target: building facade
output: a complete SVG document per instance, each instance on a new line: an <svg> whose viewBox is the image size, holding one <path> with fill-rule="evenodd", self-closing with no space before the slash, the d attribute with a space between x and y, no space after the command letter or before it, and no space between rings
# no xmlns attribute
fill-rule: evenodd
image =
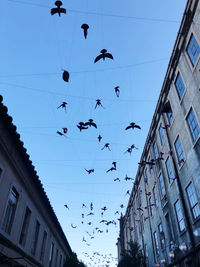
<svg viewBox="0 0 200 267"><path fill-rule="evenodd" d="M70 256L72 252L69 244L60 225L41 183L25 149L19 135L16 131L16 127L12 123L12 119L7 113L7 108L2 104L3 99L0 95L0 266L28 266L62 267L66 258Z"/></svg>
<svg viewBox="0 0 200 267"><path fill-rule="evenodd" d="M141 158L134 184L126 211L125 215L121 217L120 224L120 235L117 241L119 261L123 252L128 249L128 242L133 241L137 241L143 250L146 257L146 262L147 266L192 266L196 267L200 266L200 145L200 0L188 0L164 81Z"/></svg>

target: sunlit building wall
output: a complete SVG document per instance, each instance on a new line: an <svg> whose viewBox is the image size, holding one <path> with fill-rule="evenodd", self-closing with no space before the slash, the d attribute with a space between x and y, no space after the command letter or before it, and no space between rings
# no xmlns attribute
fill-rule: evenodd
<svg viewBox="0 0 200 267"><path fill-rule="evenodd" d="M200 35L200 4L199 0L188 0L181 24L158 101L141 158L134 184L125 215L121 220L120 233L118 244L128 250L128 242L133 241L137 241L140 245L146 257L147 266L200 266L200 153ZM121 255L118 256L120 261Z"/></svg>

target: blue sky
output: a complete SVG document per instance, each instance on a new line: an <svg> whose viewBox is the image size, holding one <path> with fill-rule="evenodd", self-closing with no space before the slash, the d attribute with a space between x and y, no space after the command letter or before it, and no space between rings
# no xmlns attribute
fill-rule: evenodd
<svg viewBox="0 0 200 267"><path fill-rule="evenodd" d="M126 174L134 178L159 94L185 6L186 0L145 0L109 1L103 0L63 1L63 7L67 9L67 13L58 18L57 14L51 17L50 10L54 5L54 1L46 0L28 0L20 1L2 0L0 6L1 61L0 68L0 93L4 98L4 103L7 107L26 147L70 244L72 248L84 262L98 266L82 253L91 254L96 251L103 255L112 253L113 257L117 256L116 243L119 231L117 216L113 214L117 211L125 213L125 209L119 207L122 203L126 206L128 199L126 192L132 188L132 182L124 180ZM99 128L91 128L80 133L76 126L78 122L86 120L93 118ZM95 65L93 61L103 47L113 54L114 60L99 61ZM142 130L125 131L125 127L131 122L135 122L141 126ZM107 227L99 223L103 219L117 221L117 226L111 225ZM83 23L89 24L88 37L85 41L81 27ZM62 81L62 69L68 70L70 74L69 83ZM63 126L68 128L67 138L57 135L55 131L61 131ZM139 149L133 151L131 156L124 151L134 143ZM68 102L67 112L56 108L64 101ZM105 172L111 167L113 161L117 161L117 170L109 173ZM102 234L95 232L93 240L86 232L93 234L93 230L97 227L104 231ZM104 109L100 107L94 110L96 99L101 99ZM114 86L120 86L120 98L115 97ZM88 216L91 201L94 206L94 216ZM101 149L105 143L110 143L111 151ZM108 209L101 218L101 209L105 205ZM94 168L95 172L88 175L84 169L90 169ZM96 138L99 134L103 137L100 144ZM101 257L100 265L105 266L105 260ZM82 202L87 205L88 209L82 209ZM81 217L81 213L85 213L84 224ZM83 237L87 240L88 246L82 241ZM65 209L64 204L69 205L69 210ZM113 182L118 177L121 182ZM71 224L76 225L76 229L71 228ZM109 266L115 266L113 261ZM87 224L91 221L92 225Z"/></svg>

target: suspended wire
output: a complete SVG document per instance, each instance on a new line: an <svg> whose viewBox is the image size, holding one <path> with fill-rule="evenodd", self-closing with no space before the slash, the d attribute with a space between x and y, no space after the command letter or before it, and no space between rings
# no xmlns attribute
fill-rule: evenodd
<svg viewBox="0 0 200 267"><path fill-rule="evenodd" d="M162 58L155 60L146 61L137 63L135 64L131 64L122 66L112 67L105 68L93 70L74 71L70 71L71 74L88 73L99 72L111 70L123 69L130 68L142 65L155 63L167 60L169 60L169 57L165 58ZM35 76L44 76L57 75L61 75L61 72L56 72L54 73L42 73L24 74L16 74L0 75L0 78L13 77L23 77L28 76L26 77Z"/></svg>
<svg viewBox="0 0 200 267"><path fill-rule="evenodd" d="M101 16L112 17L127 19L131 19L135 20L146 21L168 23L180 23L180 21L174 20L163 19L153 18L140 17L132 16L121 15L111 14L103 14L98 12L80 11L82 10L67 9L67 11L74 13L78 13L85 14ZM23 1L17 0L6 0L8 1L21 4L36 6L41 7L47 8L51 9L52 7L50 6L39 4Z"/></svg>
<svg viewBox="0 0 200 267"><path fill-rule="evenodd" d="M51 91L40 89L30 87L21 85L8 83L4 82L0 82L0 84L7 85L13 87L17 87L33 91L55 95L65 96L79 99L84 99L89 101L93 100L94 101L97 99L95 98L81 96L77 96L69 94L67 94ZM134 99L136 100L130 99L104 99L104 101L125 102L157 102L157 100L140 100Z"/></svg>

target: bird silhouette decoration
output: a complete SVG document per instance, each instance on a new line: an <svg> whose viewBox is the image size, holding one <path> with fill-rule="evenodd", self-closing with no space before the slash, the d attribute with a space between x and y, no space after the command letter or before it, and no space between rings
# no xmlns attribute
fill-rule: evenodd
<svg viewBox="0 0 200 267"><path fill-rule="evenodd" d="M102 136L100 135L97 137L99 142L101 142Z"/></svg>
<svg viewBox="0 0 200 267"><path fill-rule="evenodd" d="M94 126L92 127L97 128L97 126L93 121L93 119L89 119L88 122L87 122L83 125L87 126L91 126L89 127Z"/></svg>
<svg viewBox="0 0 200 267"><path fill-rule="evenodd" d="M68 71L64 70L63 73L62 77L65 82L69 82L69 76L70 76Z"/></svg>
<svg viewBox="0 0 200 267"><path fill-rule="evenodd" d="M61 105L58 106L57 109L62 108L66 111L66 107L68 103L66 102L62 102Z"/></svg>
<svg viewBox="0 0 200 267"><path fill-rule="evenodd" d="M88 169L90 170L85 169L88 173L89 174L93 173L94 171L94 169Z"/></svg>
<svg viewBox="0 0 200 267"><path fill-rule="evenodd" d="M141 129L141 127L133 122L131 122L130 125L125 128L125 130L137 128L137 129Z"/></svg>
<svg viewBox="0 0 200 267"><path fill-rule="evenodd" d="M120 94L119 86L117 86L113 89L115 89L115 93L118 98Z"/></svg>
<svg viewBox="0 0 200 267"><path fill-rule="evenodd" d="M57 13L58 13L59 17L61 14L61 13L66 14L66 9L65 8L61 8L61 6L64 4L60 1L56 1L55 4L56 8L52 8L51 11L51 15L53 15Z"/></svg>
<svg viewBox="0 0 200 267"><path fill-rule="evenodd" d="M101 54L96 57L94 61L94 63L95 63L101 59L105 60L105 58L109 58L113 60L114 59L112 55L113 54L107 53L107 50L106 49L102 49L100 52Z"/></svg>
<svg viewBox="0 0 200 267"><path fill-rule="evenodd" d="M81 122L80 121L77 125L77 126L81 133L82 130L85 130L89 128L85 126L85 123Z"/></svg>
<svg viewBox="0 0 200 267"><path fill-rule="evenodd" d="M88 24L82 24L81 28L83 29L85 39L87 39L88 30L89 28Z"/></svg>
<svg viewBox="0 0 200 267"><path fill-rule="evenodd" d="M95 109L99 106L103 108L104 108L102 104L101 105L101 101L102 100L98 99L96 101Z"/></svg>

